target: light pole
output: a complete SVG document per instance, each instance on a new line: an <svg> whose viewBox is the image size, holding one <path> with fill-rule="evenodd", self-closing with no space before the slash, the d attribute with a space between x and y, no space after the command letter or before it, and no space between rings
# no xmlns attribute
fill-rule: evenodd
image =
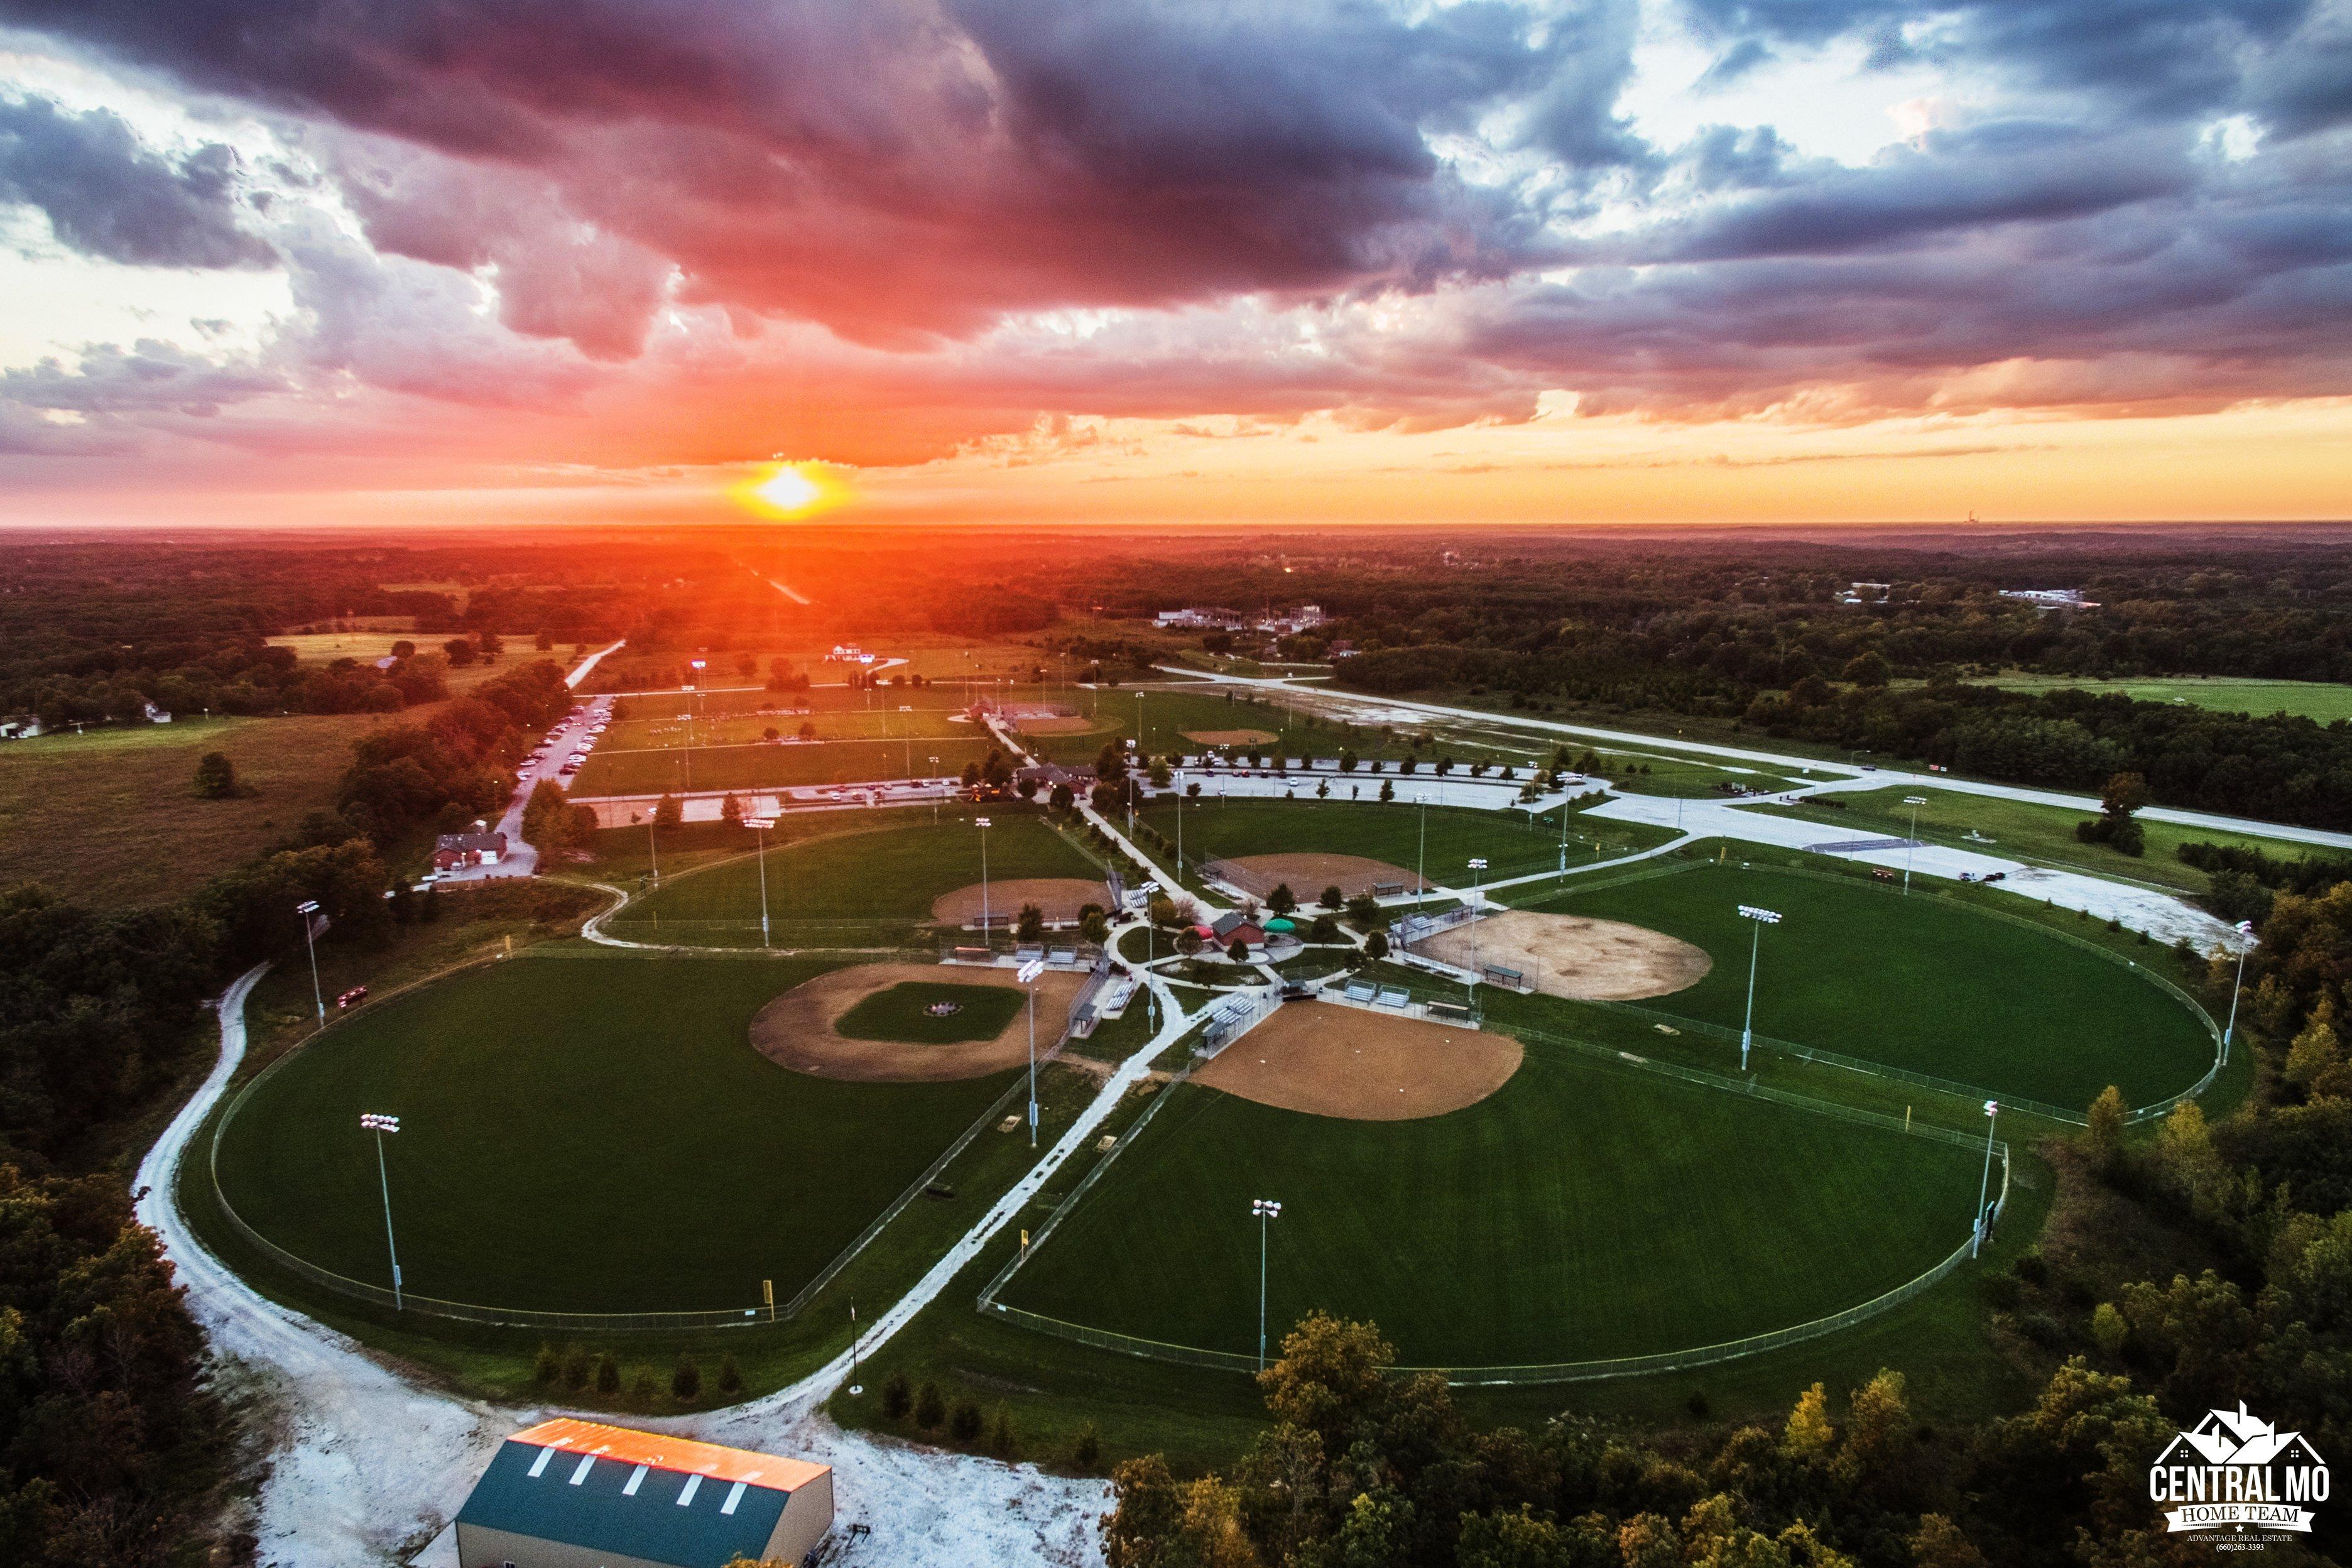
<svg viewBox="0 0 2352 1568"><path fill-rule="evenodd" d="M1282 1205L1276 1201L1259 1199L1253 1201L1252 1215L1261 1220L1261 1282L1258 1345L1258 1370L1262 1373L1265 1367L1266 1344L1267 1253L1267 1237L1270 1220L1280 1215Z"/></svg>
<svg viewBox="0 0 2352 1568"><path fill-rule="evenodd" d="M657 887L658 881L657 840L656 826L659 807L657 801L655 810L647 818L649 847L649 878Z"/></svg>
<svg viewBox="0 0 2352 1568"><path fill-rule="evenodd" d="M1747 1071L1752 1039L1753 1009L1761 931L1765 925L1779 923L1782 918L1780 914L1767 909L1742 904L1738 907L1738 914L1755 922L1751 943L1751 971L1747 997L1746 1015L1740 1047L1740 1069Z"/></svg>
<svg viewBox="0 0 2352 1568"><path fill-rule="evenodd" d="M1904 880L1904 892L1906 897L1910 884L1913 857L1916 845L1916 819L1918 807L1928 803L1926 797L1912 795L1904 797L1904 804L1911 807L1910 833L1906 845L1906 853Z"/></svg>
<svg viewBox="0 0 2352 1568"><path fill-rule="evenodd" d="M991 826L991 818L983 816L973 818L975 826L980 831L983 901L981 927L985 943L992 949L987 853L987 831Z"/></svg>
<svg viewBox="0 0 2352 1568"><path fill-rule="evenodd" d="M360 1119L362 1129L375 1132L379 1156L379 1170L386 1223L387 1245L396 1310L404 1310L402 1274L397 1259L383 1149L383 1136L400 1131L399 1117L373 1113L362 1113Z"/></svg>
<svg viewBox="0 0 2352 1568"><path fill-rule="evenodd" d="M688 742L685 761L686 792L691 795L691 755L694 744L694 726L700 691L700 682L707 662L700 658L689 661L694 676L689 693L689 710L687 716L688 727Z"/></svg>
<svg viewBox="0 0 2352 1568"><path fill-rule="evenodd" d="M2234 928L2242 940L2230 1013L2222 1041L2221 1065L2226 1066L2233 1037L2235 1017L2242 987L2245 961L2253 942L2254 929L2251 921L2241 921Z"/></svg>
<svg viewBox="0 0 2352 1568"><path fill-rule="evenodd" d="M1174 794L1177 830L1176 845L1177 848L1177 878L1180 887L1183 874L1182 824L1184 795L1184 783L1183 771L1178 768L1173 774L1175 786Z"/></svg>
<svg viewBox="0 0 2352 1568"><path fill-rule="evenodd" d="M319 1024L323 1027L324 1020L323 998L315 956L314 919L321 908L318 900L307 900L297 906L297 912L302 919L314 988L314 998Z"/></svg>
<svg viewBox="0 0 2352 1568"><path fill-rule="evenodd" d="M1992 1154L1999 1107L1997 1100L1989 1100L1984 1102L1983 1110L1988 1118L1988 1136L1971 1248L1971 1258L1978 1257L1986 1226L1985 1207L1989 1186L1990 1163Z"/></svg>
<svg viewBox="0 0 2352 1568"><path fill-rule="evenodd" d="M758 858L761 933L763 950L771 946L769 909L764 871L766 832L775 825L772 817L752 817L745 823L758 831L760 837Z"/></svg>
<svg viewBox="0 0 2352 1568"><path fill-rule="evenodd" d="M1029 1096L1028 1102L1028 1120L1032 1149L1037 1146L1039 1123L1039 1109L1036 1096L1034 1015L1035 984L1045 971L1043 959L1034 959L1021 966L1017 973L1017 982L1027 989Z"/></svg>
<svg viewBox="0 0 2352 1568"><path fill-rule="evenodd" d="M1150 911L1151 896L1161 890L1162 885L1156 879L1148 879L1140 888L1146 899L1144 923L1147 931L1147 964L1144 983L1150 1010L1150 1019L1153 1034L1157 1034L1160 1025L1156 994L1150 983L1156 957L1156 928Z"/></svg>
<svg viewBox="0 0 2352 1568"><path fill-rule="evenodd" d="M1429 798L1428 791L1416 791L1419 817L1419 841L1416 868L1416 910L1425 902L1427 885L1425 876L1426 825L1426 807Z"/></svg>
<svg viewBox="0 0 2352 1568"><path fill-rule="evenodd" d="M929 757L935 791L938 787L937 783L940 767L940 758L935 755ZM935 793L934 799L934 820L936 826L940 818L940 796Z"/></svg>
<svg viewBox="0 0 2352 1568"><path fill-rule="evenodd" d="M1474 874L1474 894L1470 921L1473 940L1473 959L1471 988L1472 998L1475 1004L1475 986L1483 971L1480 963L1480 940L1476 923L1483 900L1483 872L1489 864L1485 858L1473 858L1467 862Z"/></svg>

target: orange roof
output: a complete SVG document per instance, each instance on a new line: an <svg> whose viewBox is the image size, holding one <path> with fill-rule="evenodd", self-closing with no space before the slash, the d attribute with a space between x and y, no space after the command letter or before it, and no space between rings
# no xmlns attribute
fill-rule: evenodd
<svg viewBox="0 0 2352 1568"><path fill-rule="evenodd" d="M826 1465L571 1418L555 1418L516 1434L509 1440L575 1453L598 1455L625 1463L641 1464L666 1470L707 1476L720 1481L747 1483L789 1492L830 1471Z"/></svg>

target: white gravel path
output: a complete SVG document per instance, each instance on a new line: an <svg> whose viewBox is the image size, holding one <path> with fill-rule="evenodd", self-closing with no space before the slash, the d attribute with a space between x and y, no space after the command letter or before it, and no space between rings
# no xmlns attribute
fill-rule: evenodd
<svg viewBox="0 0 2352 1568"><path fill-rule="evenodd" d="M410 1384L353 1341L258 1296L195 1242L170 1194L193 1134L219 1098L246 1051L245 1000L267 966L242 975L218 1001L223 1050L209 1076L142 1161L137 1179L137 1217L158 1233L227 1377L263 1384L282 1415L283 1430L255 1511L261 1562L274 1568L361 1568L389 1563L455 1564L454 1531L446 1528L500 1439L552 1412L467 1400ZM705 1416L648 1423L714 1440L811 1457L835 1466L841 1525L862 1521L874 1531L845 1561L913 1568L1034 1564L1087 1568L1101 1562L1098 1523L1110 1500L1107 1484L869 1438L837 1428L819 1407L850 1369L847 1354L779 1393ZM941 1293L983 1245L1014 1217L1065 1159L1087 1143L1157 1055L1190 1024L1173 1010L1158 1036L1113 1071L1085 1112L1025 1177L862 1337L866 1355Z"/></svg>

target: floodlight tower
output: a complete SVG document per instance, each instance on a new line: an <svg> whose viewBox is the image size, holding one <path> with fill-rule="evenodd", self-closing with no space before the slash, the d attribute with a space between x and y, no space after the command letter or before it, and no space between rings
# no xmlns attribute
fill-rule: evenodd
<svg viewBox="0 0 2352 1568"><path fill-rule="evenodd" d="M1986 1227L1985 1206L1989 1187L1990 1164L1992 1154L1999 1108L1997 1100L1988 1099L1983 1105L1984 1113L1988 1116L1988 1136L1971 1247L1971 1258L1978 1256Z"/></svg>
<svg viewBox="0 0 2352 1568"><path fill-rule="evenodd" d="M383 1150L383 1137L400 1131L400 1121L397 1116L363 1112L360 1118L361 1129L375 1132L379 1156L379 1170L386 1223L387 1244L396 1310L404 1309L402 1275L396 1254Z"/></svg>
<svg viewBox="0 0 2352 1568"><path fill-rule="evenodd" d="M1910 820L1910 833L1906 845L1906 863L1904 879L1904 894L1907 896L1910 883L1913 858L1916 846L1916 822L1918 807L1929 803L1925 796L1910 795L1904 798L1904 803L1911 808Z"/></svg>
<svg viewBox="0 0 2352 1568"><path fill-rule="evenodd" d="M1279 1216L1283 1205L1277 1201L1259 1199L1253 1202L1251 1214L1261 1220L1261 1282L1258 1343L1258 1370L1262 1373L1265 1367L1267 1335L1266 1331L1267 1235L1270 1219Z"/></svg>
<svg viewBox="0 0 2352 1568"><path fill-rule="evenodd" d="M323 1027L324 1020L323 999L315 956L314 921L320 909L320 903L315 900L307 900L297 906L297 912L302 919L314 988L314 1000L319 1025Z"/></svg>
<svg viewBox="0 0 2352 1568"><path fill-rule="evenodd" d="M1017 982L1027 990L1029 1093L1028 1100L1028 1121L1032 1149L1038 1145L1039 1109L1036 1096L1034 1011L1035 984L1042 975L1045 967L1043 959L1033 959L1020 967L1016 974Z"/></svg>
<svg viewBox="0 0 2352 1568"><path fill-rule="evenodd" d="M774 825L773 817L760 816L747 819L745 825L753 827L759 834L758 865L761 904L761 919L763 950L771 946L769 910L765 873L766 834Z"/></svg>
<svg viewBox="0 0 2352 1568"><path fill-rule="evenodd" d="M1144 984L1149 1001L1153 1034L1157 1034L1160 1023L1156 992L1150 986L1150 980L1156 957L1156 927L1150 912L1151 897L1161 890L1163 885L1156 879L1147 879L1140 887L1146 900L1144 922L1147 932L1147 963Z"/></svg>
<svg viewBox="0 0 2352 1568"><path fill-rule="evenodd" d="M1746 1017L1741 1038L1740 1068L1743 1072L1747 1070L1752 1040L1753 1008L1761 931L1764 926L1780 923L1782 918L1779 912L1755 906L1742 904L1738 907L1738 915L1756 923L1751 941L1751 971L1747 997Z"/></svg>
<svg viewBox="0 0 2352 1568"><path fill-rule="evenodd" d="M2226 1066L2233 1037L2235 1017L2243 984L2243 975L2246 958L2254 943L2254 927L2251 921L2240 921L2234 928L2241 939L2241 943L2230 1013L2222 1039L2221 1064Z"/></svg>
<svg viewBox="0 0 2352 1568"><path fill-rule="evenodd" d="M1474 874L1474 896L1471 907L1470 923L1473 941L1472 995L1475 1002L1475 989L1479 975L1483 973L1479 961L1479 949L1480 940L1476 923L1483 902L1483 873L1489 864L1485 858L1472 858L1467 863Z"/></svg>
<svg viewBox="0 0 2352 1568"><path fill-rule="evenodd" d="M992 825L990 816L982 816L974 818L974 825L980 830L983 898L982 916L981 925L984 942L989 942L991 931L991 919L987 852L987 831Z"/></svg>
<svg viewBox="0 0 2352 1568"><path fill-rule="evenodd" d="M1419 817L1419 842L1417 850L1415 910L1425 902L1427 887L1425 874L1426 831L1426 806L1430 798L1427 791L1415 791Z"/></svg>

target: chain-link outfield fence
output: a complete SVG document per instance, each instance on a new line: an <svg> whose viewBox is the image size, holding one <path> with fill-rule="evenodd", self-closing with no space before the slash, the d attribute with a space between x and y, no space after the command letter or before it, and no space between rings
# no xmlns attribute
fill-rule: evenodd
<svg viewBox="0 0 2352 1568"><path fill-rule="evenodd" d="M1923 885L1910 896L1933 898L1962 910L2058 941L2133 972L2173 997L2205 1028L2215 1053L2204 1074L2192 1085L2159 1101L2128 1110L2126 1122L2138 1123L2161 1118L2183 1103L2200 1098L2212 1084L2221 1068L2222 1028L2196 997L2154 968L2043 921L1961 899L1956 892ZM1966 1098L1996 1099L2006 1107L2066 1125L2084 1125L2087 1108L2067 1108L1977 1085L1903 1068L1759 1033L1752 1045L1783 1056ZM1756 857L1736 862L1678 848L1658 857L1661 863L1639 872L1564 889L1559 897L1717 866L1764 866L1776 873L1804 877L1887 897L1904 896L1862 878ZM1685 1031L1737 1044L1741 1030L1638 1004L1583 999L1577 1005L1674 1026Z"/></svg>
<svg viewBox="0 0 2352 1568"><path fill-rule="evenodd" d="M1561 1384L1696 1369L1785 1348L1859 1324L1920 1297L1969 1261L1978 1243L1974 1227L1969 1236L1932 1268L1866 1301L1803 1323L1705 1346L1632 1356L1559 1363L1485 1366L1397 1366L1398 1376L1435 1371L1459 1387ZM1002 1291L1145 1128L1187 1075L1189 1067L1131 1126L1051 1213L1023 1251L1011 1258L979 1294L976 1309L1000 1321L1098 1349L1200 1369L1254 1373L1259 1365L1255 1356L1176 1344L1077 1324L1010 1306L999 1300ZM2013 1162L2006 1141L1981 1141L1940 1126L1908 1124L1901 1118L1640 1057L1587 1041L1528 1030L1527 1037L1576 1050L1620 1068L1652 1072L1701 1087L1740 1094L1875 1129L1997 1154L2002 1180L1981 1222L1988 1235L2005 1211Z"/></svg>

